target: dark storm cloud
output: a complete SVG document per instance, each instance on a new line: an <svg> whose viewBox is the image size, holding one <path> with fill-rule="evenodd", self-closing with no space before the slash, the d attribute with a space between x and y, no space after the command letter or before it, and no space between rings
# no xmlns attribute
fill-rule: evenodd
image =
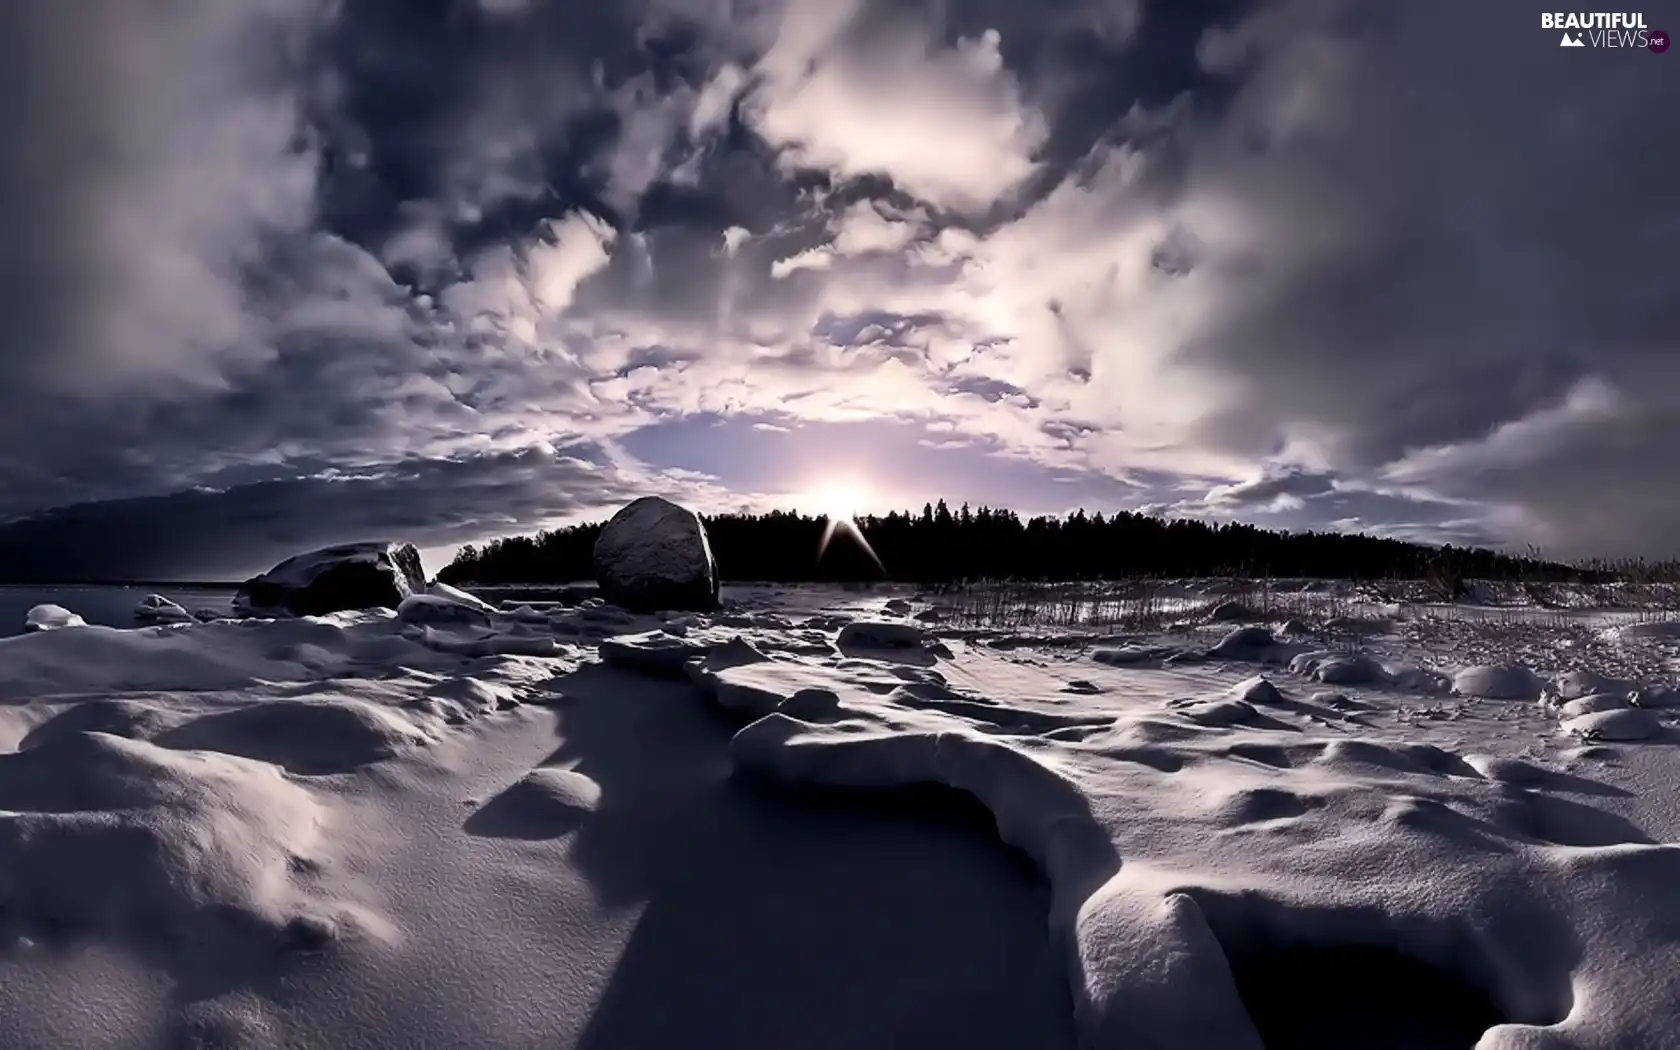
<svg viewBox="0 0 1680 1050"><path fill-rule="evenodd" d="M631 479L586 458L533 451L452 461L412 460L396 468L257 481L217 490L191 489L162 495L68 505L35 518L0 525L0 564L9 565L13 578L174 579L238 579L261 570L299 550L368 538L400 538L426 548L473 541L485 535L521 531L531 522L567 517L599 506L625 502L649 489L649 478Z"/></svg>
<svg viewBox="0 0 1680 1050"><path fill-rule="evenodd" d="M386 527L440 542L536 526L576 505L460 483L451 470L503 478L535 448L627 446L650 462L609 456L611 481L577 489L607 506L669 462L707 462L724 485L788 492L819 482L820 442L775 478L730 469L742 440L864 427L875 463L917 462L933 449L963 462L959 487L1095 505L1154 505L1303 526L1348 524L1579 550L1671 552L1680 526L1672 448L1680 422L1680 351L1673 338L1676 146L1650 129L1680 98L1663 59L1644 53L1556 49L1524 5L1277 0L1196 5L1105 0L621 0L609 4L527 0L256 0L240 4L24 0L0 8L9 145L0 161L0 308L0 521L63 507L64 536L119 532L167 547L184 507L233 530L244 506L305 522L280 496L324 506L317 531L262 532L262 545ZM738 425L694 429L694 448L666 449L659 435L714 416ZM40 524L12 526L45 559ZM673 483L714 498L706 480L676 473ZM363 481L315 481L334 469Z"/></svg>

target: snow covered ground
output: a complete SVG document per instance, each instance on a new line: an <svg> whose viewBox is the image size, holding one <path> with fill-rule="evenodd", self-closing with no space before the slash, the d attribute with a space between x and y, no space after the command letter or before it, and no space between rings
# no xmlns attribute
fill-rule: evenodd
<svg viewBox="0 0 1680 1050"><path fill-rule="evenodd" d="M633 617L608 607L508 601L490 612L446 591L386 612L143 627L63 626L0 640L0 1031L9 1047L472 1047L1127 1048L1135 1050L1339 1047L1508 1050L1680 1047L1679 625L1655 614L1572 608L1483 618L1378 602L1314 618L1182 600L1164 625L986 623L944 597L810 588L730 589L718 614Z"/></svg>

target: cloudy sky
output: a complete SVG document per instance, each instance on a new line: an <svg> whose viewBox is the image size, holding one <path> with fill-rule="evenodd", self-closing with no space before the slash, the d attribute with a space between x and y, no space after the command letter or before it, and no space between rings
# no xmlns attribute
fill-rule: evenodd
<svg viewBox="0 0 1680 1050"><path fill-rule="evenodd" d="M845 488L869 511L945 497L1039 512L1128 509L1591 554L1680 555L1680 52L1560 47L1532 2L1308 0L10 0L0 18L0 559L101 576L234 577L321 542L397 535L443 555L457 543L605 514L636 494L664 491L705 510L820 503ZM1644 11L1649 27L1680 29L1678 4Z"/></svg>

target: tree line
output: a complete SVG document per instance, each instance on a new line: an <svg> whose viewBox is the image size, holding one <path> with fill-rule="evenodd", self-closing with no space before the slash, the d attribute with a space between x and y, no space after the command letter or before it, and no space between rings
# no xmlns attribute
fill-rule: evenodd
<svg viewBox="0 0 1680 1050"><path fill-rule="evenodd" d="M942 499L920 510L856 518L856 532L839 527L825 546L828 519L787 511L702 516L723 579L740 582L857 582L883 580L929 584L982 580L1075 581L1218 576L1341 579L1436 579L1455 589L1463 579L1508 579L1535 582L1595 582L1610 575L1527 556L1449 545L1440 547L1368 535L1336 532L1280 532L1245 524L1162 518L1126 512L1022 518L1011 510L963 505L954 512ZM448 583L492 584L573 582L592 578L592 548L605 523L593 522L466 546L438 576Z"/></svg>

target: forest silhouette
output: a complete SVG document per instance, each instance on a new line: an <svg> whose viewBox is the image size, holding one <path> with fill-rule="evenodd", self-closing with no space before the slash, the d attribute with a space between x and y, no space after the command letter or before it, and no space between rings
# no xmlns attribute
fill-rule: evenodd
<svg viewBox="0 0 1680 1050"><path fill-rule="evenodd" d="M954 511L941 499L917 512L858 517L854 523L880 564L847 528L839 528L824 548L827 518L790 511L703 516L722 579L737 582L858 582L883 580L927 584L988 580L1063 581L1201 577L1357 579L1436 579L1452 587L1469 578L1559 582L1596 582L1603 574L1540 559L1450 545L1441 547L1354 533L1272 531L1245 524L1162 518L1124 512L1022 518L1010 510L963 505ZM485 584L566 583L592 578L592 549L604 523L593 522L466 546L439 575L444 582Z"/></svg>

